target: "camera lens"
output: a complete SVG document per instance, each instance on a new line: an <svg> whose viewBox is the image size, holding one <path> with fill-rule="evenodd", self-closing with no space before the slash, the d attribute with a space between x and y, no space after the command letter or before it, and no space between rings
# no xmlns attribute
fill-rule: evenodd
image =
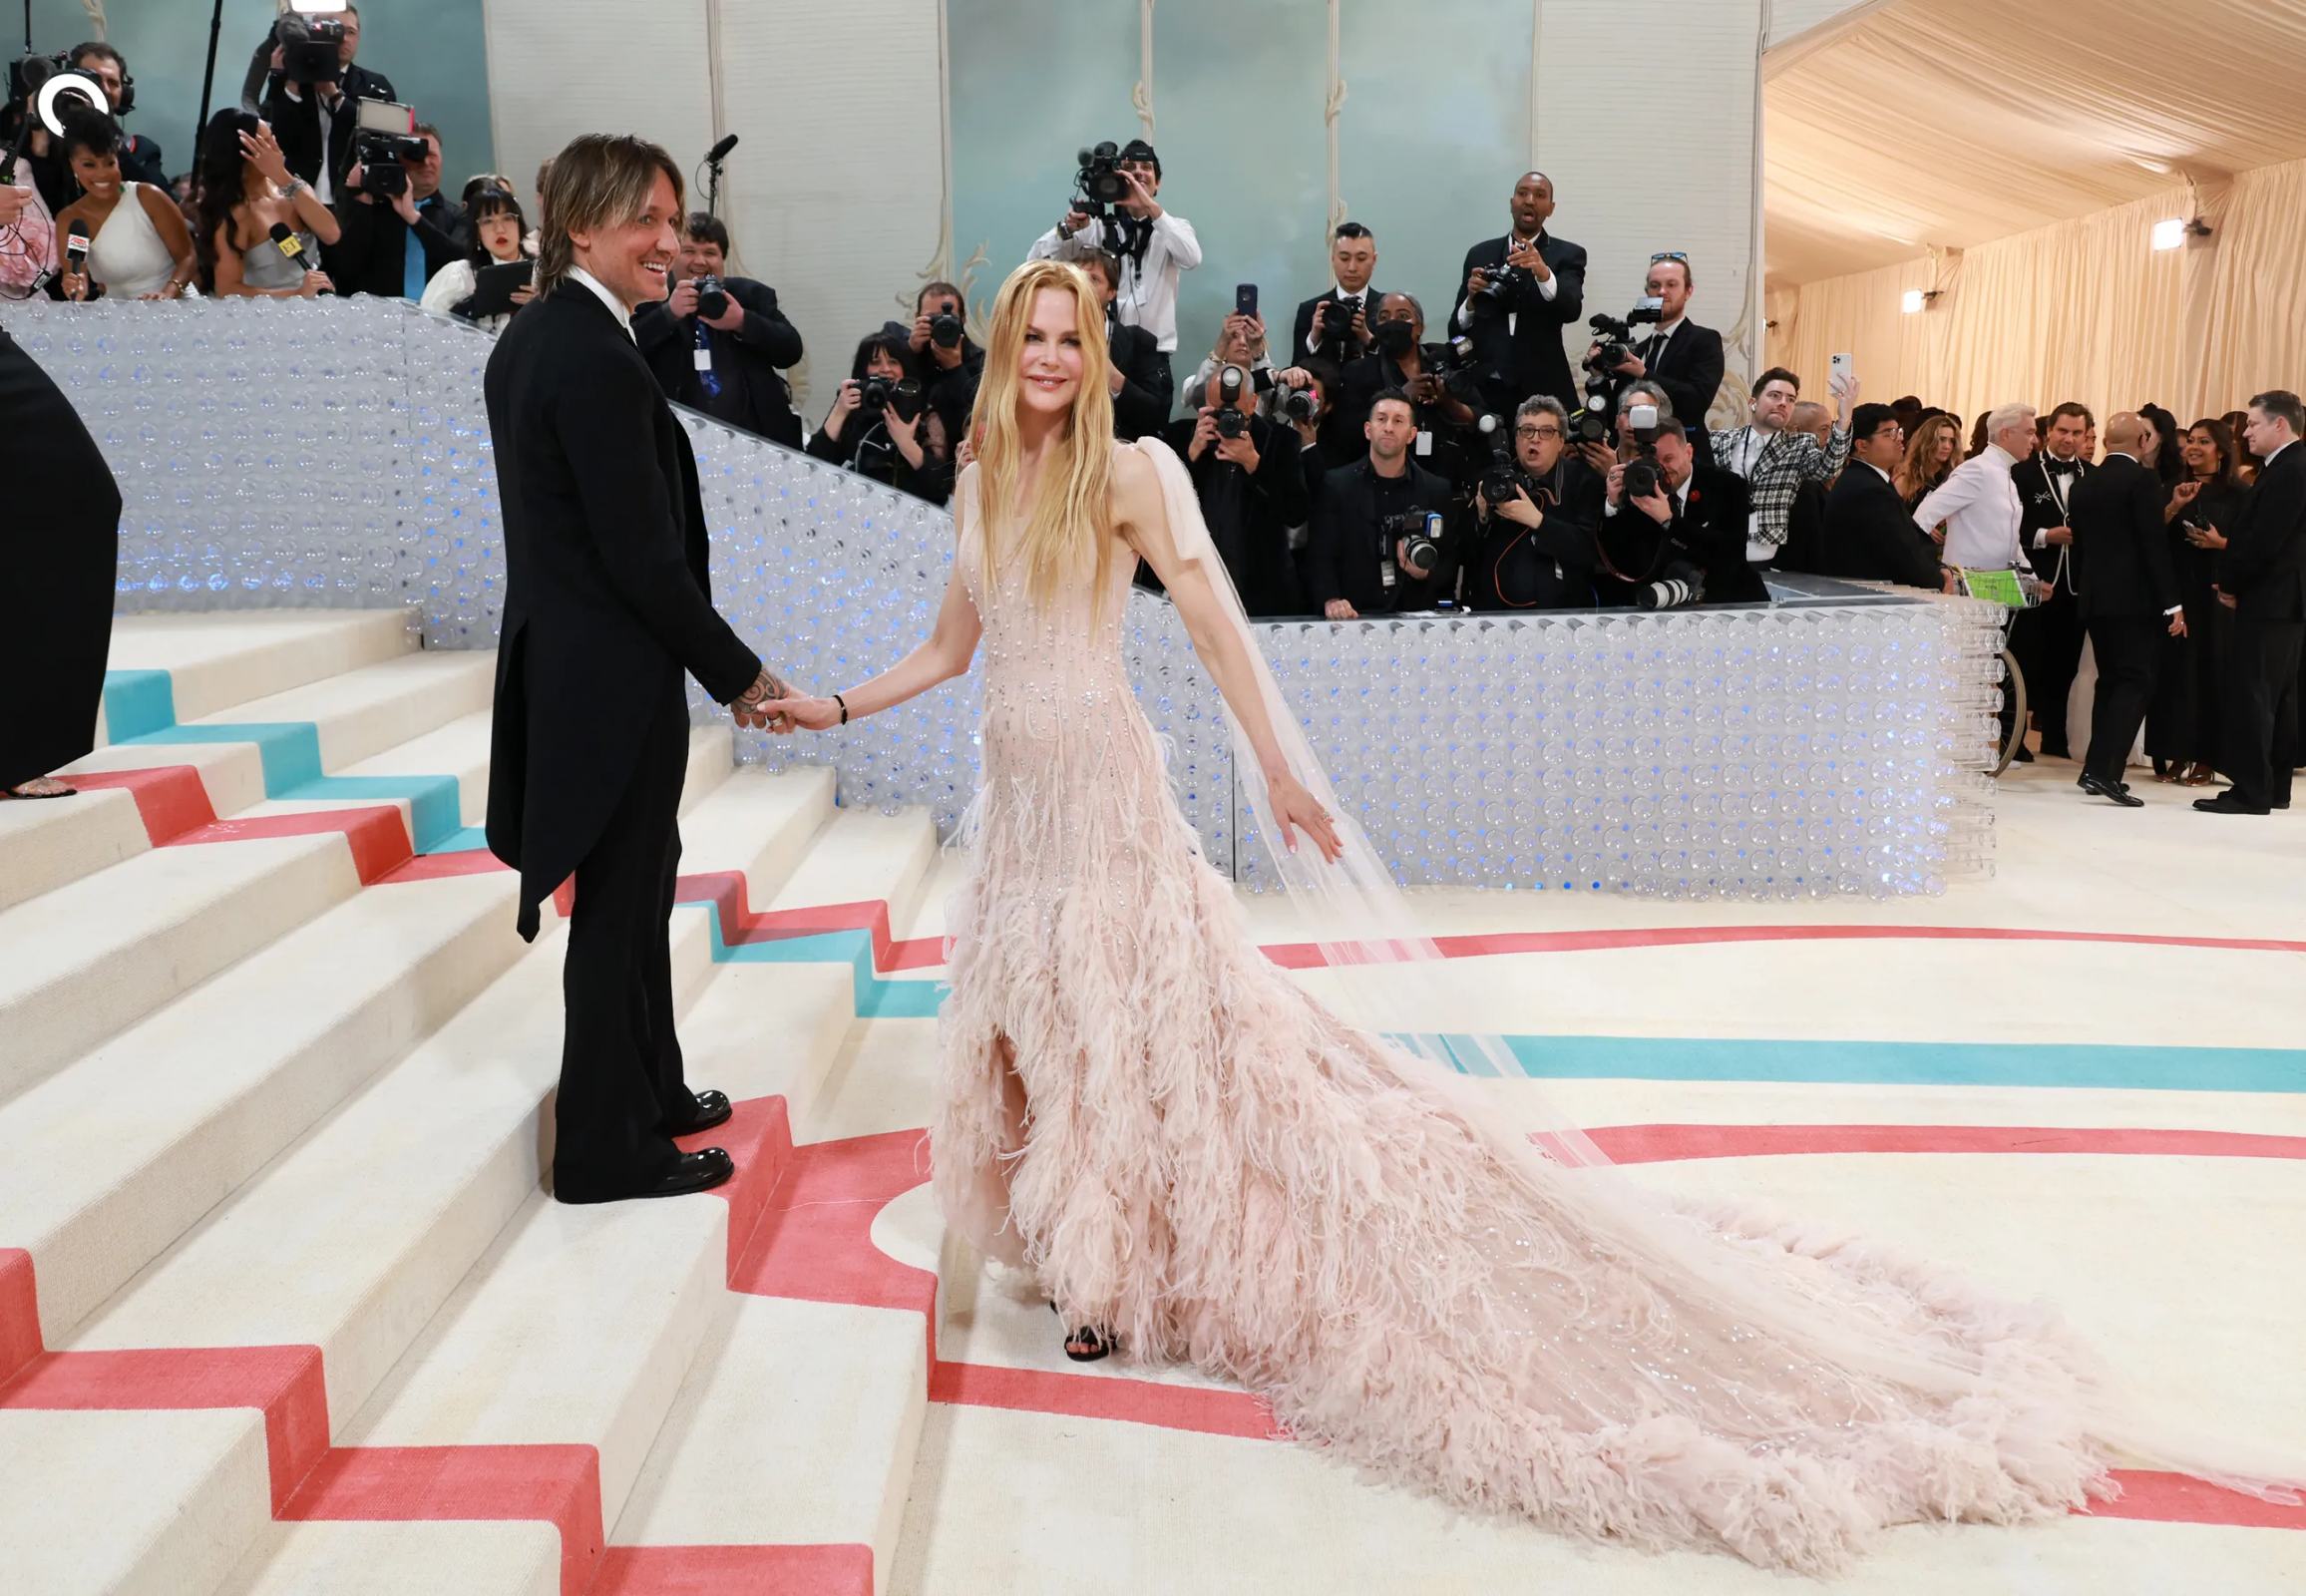
<svg viewBox="0 0 2306 1596"><path fill-rule="evenodd" d="M707 278L700 281L697 294L697 308L700 315L709 320L717 320L726 314L729 307L728 295L717 279Z"/></svg>
<svg viewBox="0 0 2306 1596"><path fill-rule="evenodd" d="M960 345L963 331L961 320L954 314L941 312L931 317L930 334L933 343L942 348L954 348Z"/></svg>

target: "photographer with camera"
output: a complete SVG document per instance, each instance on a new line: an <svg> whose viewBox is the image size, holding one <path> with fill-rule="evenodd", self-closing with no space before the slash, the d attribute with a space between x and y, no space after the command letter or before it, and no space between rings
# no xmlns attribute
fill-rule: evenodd
<svg viewBox="0 0 2306 1596"><path fill-rule="evenodd" d="M850 377L841 384L823 426L808 439L806 453L940 506L950 498L956 475L953 438L942 415L930 408L910 344L910 328L893 320L858 344Z"/></svg>
<svg viewBox="0 0 2306 1596"><path fill-rule="evenodd" d="M634 338L665 396L740 429L798 450L804 442L783 371L803 359L803 339L779 308L775 290L753 279L724 277L729 236L725 223L704 211L688 213L673 267L674 284L666 300L643 304L633 315Z"/></svg>
<svg viewBox="0 0 2306 1596"><path fill-rule="evenodd" d="M1107 250L1080 247L1069 257L1087 274L1105 306L1112 405L1116 438L1131 441L1159 431L1168 424L1173 398L1173 374L1168 360L1161 354L1150 331L1142 327L1121 325L1113 318L1120 264Z"/></svg>
<svg viewBox="0 0 2306 1596"><path fill-rule="evenodd" d="M361 35L358 8L347 6L340 15L308 16L290 12L279 17L252 61L240 108L261 115L278 137L290 172L314 187L324 204L335 203L354 159L357 100L396 101L390 80L354 63Z"/></svg>
<svg viewBox="0 0 2306 1596"><path fill-rule="evenodd" d="M964 429L972 409L985 354L965 333L965 309L961 288L947 281L931 281L918 291L910 341L917 367L922 372L930 402L945 418L949 433L957 435Z"/></svg>
<svg viewBox="0 0 2306 1596"><path fill-rule="evenodd" d="M442 266L466 256L470 247L462 207L439 192L442 161L438 130L427 124L416 124L408 136L362 134L334 207L344 235L329 261L345 294L363 293L421 301L425 285Z"/></svg>
<svg viewBox="0 0 2306 1596"><path fill-rule="evenodd" d="M1381 296L1369 287L1377 257L1373 234L1365 225L1348 219L1335 230L1331 255L1334 277L1333 290L1299 304L1293 332L1290 365L1299 369L1318 359L1340 367L1372 351L1374 344L1371 323Z"/></svg>
<svg viewBox="0 0 2306 1596"><path fill-rule="evenodd" d="M1653 330L1637 340L1625 341L1626 327L1617 327L1618 342L1602 339L1590 346L1586 359L1589 371L1602 370L1615 376L1649 380L1661 387L1671 401L1673 416L1682 422L1702 464L1711 464L1711 437L1705 420L1727 370L1721 333L1687 320L1686 309L1695 284L1688 257L1679 251L1654 254L1645 283L1645 305L1626 321L1639 324L1655 311Z"/></svg>
<svg viewBox="0 0 2306 1596"><path fill-rule="evenodd" d="M1767 587L1747 566L1744 553L1750 494L1743 479L1697 461L1690 433L1680 420L1646 415L1643 407L1628 406L1626 426L1635 448L1635 458L1612 467L1606 480L1606 501L1599 529L1601 573L1596 586L1604 605L1670 609L1702 602L1727 603L1767 602Z"/></svg>
<svg viewBox="0 0 2306 1596"><path fill-rule="evenodd" d="M1326 453L1335 465L1348 463L1358 451L1352 447L1377 395L1390 390L1406 394L1414 410L1413 454L1423 466L1459 486L1468 481L1470 458L1462 433L1475 423L1481 388L1464 362L1472 357L1471 350L1421 343L1424 323L1421 305L1412 294L1392 292L1380 299L1372 328L1374 351L1344 367L1334 408L1325 427Z"/></svg>
<svg viewBox="0 0 2306 1596"><path fill-rule="evenodd" d="M1510 453L1484 470L1466 512L1471 521L1460 541L1463 600L1472 610L1589 607L1595 603L1596 536L1606 493L1604 479L1566 449L1570 418L1559 401L1547 395L1533 395L1516 408Z"/></svg>
<svg viewBox="0 0 2306 1596"><path fill-rule="evenodd" d="M68 69L94 79L104 91L110 116L119 123L135 109L134 81L120 52L107 42L89 41L76 46L67 56ZM122 178L127 182L150 186L166 195L171 190L160 146L149 138L124 132L121 137L118 158Z"/></svg>
<svg viewBox="0 0 2306 1596"><path fill-rule="evenodd" d="M1186 464L1214 543L1250 616L1302 614L1298 578L1289 542L1289 529L1308 520L1308 495L1296 430L1257 414L1258 386L1255 373L1245 364L1222 365L1210 381L1197 415L1170 423L1161 436Z"/></svg>
<svg viewBox="0 0 2306 1596"><path fill-rule="evenodd" d="M1450 484L1410 458L1417 429L1414 405L1406 394L1395 388L1376 394L1362 426L1368 449L1363 459L1328 473L1315 502L1303 576L1306 598L1332 620L1425 608L1451 591L1444 530L1451 499Z"/></svg>
<svg viewBox="0 0 2306 1596"><path fill-rule="evenodd" d="M1161 164L1151 145L1139 138L1118 149L1106 142L1080 154L1076 195L1061 221L1032 244L1027 258L1063 258L1066 245L1079 236L1083 244L1108 249L1121 264L1114 311L1120 324L1145 327L1165 358L1177 349L1176 304L1181 273L1200 264L1203 255L1193 226L1160 205Z"/></svg>
<svg viewBox="0 0 2306 1596"><path fill-rule="evenodd" d="M1562 330L1582 316L1587 253L1582 246L1552 236L1545 227L1555 208L1554 187L1547 175L1531 171L1519 177L1509 201L1512 226L1507 234L1475 244L1465 255L1452 324L1471 338L1495 408L1510 410L1530 394L1547 393L1569 407L1578 396L1563 343Z"/></svg>
<svg viewBox="0 0 2306 1596"><path fill-rule="evenodd" d="M1799 377L1785 368L1775 367L1761 374L1752 393L1750 422L1746 426L1714 432L1712 439L1713 462L1746 479L1751 491L1754 515L1748 533L1747 562L1758 569L1772 565L1787 542L1790 512L1804 483L1827 484L1842 471L1851 447L1851 433L1838 425L1823 446L1809 430L1792 425L1799 391ZM1857 380L1836 374L1829 384L1841 415L1846 418L1858 392Z"/></svg>

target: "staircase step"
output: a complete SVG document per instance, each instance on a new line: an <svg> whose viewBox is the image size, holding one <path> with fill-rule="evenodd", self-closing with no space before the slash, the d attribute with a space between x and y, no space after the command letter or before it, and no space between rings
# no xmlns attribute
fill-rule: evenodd
<svg viewBox="0 0 2306 1596"><path fill-rule="evenodd" d="M337 1522L271 1523L259 1537L259 1543L215 1592L215 1596L562 1596L560 1536L546 1522Z"/></svg>
<svg viewBox="0 0 2306 1596"><path fill-rule="evenodd" d="M24 1248L34 1261L44 1339L57 1346L83 1317L365 1080L435 1030L509 966L524 948L513 929L516 877L496 873L400 885L359 894L259 956L242 962L0 1107L0 1167L10 1170L9 1192L0 1198L0 1247Z"/></svg>
<svg viewBox="0 0 2306 1596"><path fill-rule="evenodd" d="M156 849L0 913L0 1101L360 890L351 849L342 835L325 833Z"/></svg>
<svg viewBox="0 0 2306 1596"><path fill-rule="evenodd" d="M128 791L88 788L69 798L38 802L0 801L0 912L145 852L151 845L137 802Z"/></svg>
<svg viewBox="0 0 2306 1596"><path fill-rule="evenodd" d="M122 675L107 683L106 741L149 730L160 687L148 673L165 671L172 719L192 721L299 686L414 652L418 645L404 609L366 611L233 611L117 615L114 619L107 667Z"/></svg>

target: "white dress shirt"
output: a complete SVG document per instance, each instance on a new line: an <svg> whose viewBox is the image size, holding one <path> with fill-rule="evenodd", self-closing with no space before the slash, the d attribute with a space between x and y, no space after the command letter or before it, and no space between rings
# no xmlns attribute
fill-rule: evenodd
<svg viewBox="0 0 2306 1596"><path fill-rule="evenodd" d="M1948 529L1942 556L1945 564L1971 570L2011 570L2019 563L2022 504L2011 474L2017 459L1997 444L1990 444L1984 452L1957 465L1943 484L1924 499L1914 513L1915 523L1926 533L1943 521Z"/></svg>
<svg viewBox="0 0 2306 1596"><path fill-rule="evenodd" d="M585 287L607 306L630 338L636 339L630 324L630 311L616 295L584 268L573 266L569 273L570 278Z"/></svg>
<svg viewBox="0 0 2306 1596"><path fill-rule="evenodd" d="M1472 325L1472 313L1471 300L1470 296L1460 301L1453 319L1460 330L1469 331ZM1540 297L1550 302L1558 296L1558 274L1550 274L1536 283ZM1536 237L1524 239L1516 235L1508 235L1507 248L1509 253L1516 247L1532 246L1538 241ZM1514 332L1517 321L1517 312L1508 310L1507 327L1509 336Z"/></svg>
<svg viewBox="0 0 2306 1596"><path fill-rule="evenodd" d="M1121 276L1115 299L1116 318L1124 325L1141 326L1154 334L1157 349L1167 355L1177 348L1176 305L1181 272L1201 264L1202 252L1192 223L1166 210L1154 220L1140 260L1135 252L1119 252ZM1029 259L1064 258L1070 243L1054 226L1038 238L1027 253ZM1090 228L1075 237L1093 243Z"/></svg>

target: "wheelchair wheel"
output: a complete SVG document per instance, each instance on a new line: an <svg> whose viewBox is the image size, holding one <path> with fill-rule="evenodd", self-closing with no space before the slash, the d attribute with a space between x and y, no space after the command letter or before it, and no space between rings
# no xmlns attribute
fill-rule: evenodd
<svg viewBox="0 0 2306 1596"><path fill-rule="evenodd" d="M1998 776L2006 770L2022 746L2028 729L2028 699L2025 678L2015 655L2007 648L2002 652L2003 676L2000 684L2004 699L2004 712L2010 714L2009 731L1997 753L1997 760L1989 774Z"/></svg>

